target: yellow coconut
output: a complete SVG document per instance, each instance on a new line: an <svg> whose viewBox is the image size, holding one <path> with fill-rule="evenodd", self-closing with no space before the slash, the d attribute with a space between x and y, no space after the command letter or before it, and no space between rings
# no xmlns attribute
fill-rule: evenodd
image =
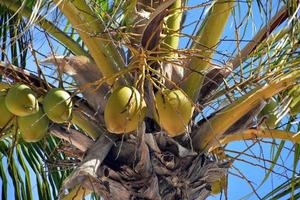
<svg viewBox="0 0 300 200"><path fill-rule="evenodd" d="M266 116L267 118L263 124L264 127L265 125L267 129L268 128L272 129L276 127L276 122L278 118L276 117L275 112L275 111L278 106L278 104L275 99L271 98L264 108L262 110L259 115L259 117L261 117Z"/></svg>
<svg viewBox="0 0 300 200"><path fill-rule="evenodd" d="M184 93L179 90L163 90L156 93L155 99L158 113L155 115L156 120L160 125L170 136L174 137L179 135L185 132L189 122L191 120L193 112L193 106L189 100Z"/></svg>
<svg viewBox="0 0 300 200"><path fill-rule="evenodd" d="M62 89L58 88L54 88L49 91L45 97L43 101L43 104L44 110L50 120L57 123L63 123L69 120L71 116L72 110L72 102L71 97L68 92Z"/></svg>
<svg viewBox="0 0 300 200"><path fill-rule="evenodd" d="M22 117L17 117L18 125L22 138L27 142L36 142L43 138L47 132L49 124L49 121L45 113L44 113L41 108L37 113L30 115Z"/></svg>
<svg viewBox="0 0 300 200"><path fill-rule="evenodd" d="M211 192L213 195L217 195L217 194L221 193L222 189L221 181L219 180L214 182L213 182L211 186Z"/></svg>
<svg viewBox="0 0 300 200"><path fill-rule="evenodd" d="M212 183L211 188L211 193L214 195L216 195L222 192L222 190L226 190L227 186L227 178L226 176L222 176L224 177L220 177L222 178Z"/></svg>
<svg viewBox="0 0 300 200"><path fill-rule="evenodd" d="M5 101L6 106L9 111L15 115L20 116L25 116L30 115L36 113L39 109L38 101L34 93L31 89L31 88L23 84L17 84L10 88L6 96Z"/></svg>
<svg viewBox="0 0 300 200"><path fill-rule="evenodd" d="M0 91L0 115L1 113L0 118L0 128L2 128L7 125L8 125L9 121L12 119L13 115L7 108L5 104L5 102L6 92L4 91Z"/></svg>
<svg viewBox="0 0 300 200"><path fill-rule="evenodd" d="M127 133L136 130L138 126L139 121L142 121L145 115L146 105L139 92L133 87L121 87L116 89L109 98L106 105L104 113L104 118L107 130L110 132L119 134L123 133Z"/></svg>

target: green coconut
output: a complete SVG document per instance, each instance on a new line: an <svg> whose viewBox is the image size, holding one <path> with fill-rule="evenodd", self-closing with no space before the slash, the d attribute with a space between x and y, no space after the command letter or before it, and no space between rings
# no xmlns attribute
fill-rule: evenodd
<svg viewBox="0 0 300 200"><path fill-rule="evenodd" d="M155 99L157 108L157 112L155 116L156 120L165 131L172 137L177 136L185 132L189 122L191 120L193 112L193 106L189 100L183 92L179 90L163 90L156 93Z"/></svg>
<svg viewBox="0 0 300 200"><path fill-rule="evenodd" d="M17 116L25 116L30 115L36 113L39 109L38 101L34 93L31 88L26 85L22 84L17 84L10 88L6 96L5 101L6 106L8 110L12 113Z"/></svg>
<svg viewBox="0 0 300 200"><path fill-rule="evenodd" d="M298 114L299 112L300 114L300 86L298 85L294 87L290 90L289 90L288 94L292 97L292 100L289 106L290 108L290 114L293 116Z"/></svg>
<svg viewBox="0 0 300 200"><path fill-rule="evenodd" d="M131 132L137 129L139 121L142 121L145 115L146 105L139 92L133 87L119 87L112 93L107 102L104 113L104 118L107 130L112 133L118 134Z"/></svg>
<svg viewBox="0 0 300 200"><path fill-rule="evenodd" d="M0 128L2 128L8 125L9 121L12 119L13 115L7 108L5 104L5 102L6 92L4 91L0 91L0 115L1 113L0 120Z"/></svg>
<svg viewBox="0 0 300 200"><path fill-rule="evenodd" d="M72 102L71 97L68 92L62 89L58 88L54 88L49 91L45 97L43 101L43 104L44 110L50 120L57 123L63 123L67 122L70 118L72 113Z"/></svg>
<svg viewBox="0 0 300 200"><path fill-rule="evenodd" d="M267 118L263 124L265 126L268 128L272 129L276 127L276 122L278 118L276 117L275 112L275 111L278 106L278 104L275 99L271 98L264 108L262 110L259 115L259 117L261 117L266 116Z"/></svg>
<svg viewBox="0 0 300 200"><path fill-rule="evenodd" d="M40 140L44 137L47 132L49 124L49 120L44 112L43 112L41 108L38 112L31 115L26 116L17 118L18 124L19 129L22 137L26 142L36 142Z"/></svg>

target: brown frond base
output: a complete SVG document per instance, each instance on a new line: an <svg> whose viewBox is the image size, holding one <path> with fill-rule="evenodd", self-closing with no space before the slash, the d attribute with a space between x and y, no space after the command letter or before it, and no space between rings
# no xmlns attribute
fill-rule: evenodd
<svg viewBox="0 0 300 200"><path fill-rule="evenodd" d="M147 199L180 200L185 199L190 200L207 198L210 194L211 190L211 184L226 174L228 167L227 163L221 162L216 160L212 157L194 152L180 145L178 142L162 133L155 134L143 134L142 139L132 136L130 136L123 141L117 141L115 145L110 151L101 165L96 171L97 176L84 176L81 183L84 187L94 191L107 200L129 200Z"/></svg>

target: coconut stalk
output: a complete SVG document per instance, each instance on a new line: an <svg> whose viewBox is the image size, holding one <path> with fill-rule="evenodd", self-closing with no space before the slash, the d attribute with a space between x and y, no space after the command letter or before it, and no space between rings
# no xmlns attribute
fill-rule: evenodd
<svg viewBox="0 0 300 200"><path fill-rule="evenodd" d="M268 84L263 87L260 87L242 97L237 101L233 103L225 109L217 114L197 129L196 133L194 133L192 137L195 150L196 149L200 150L208 149L212 145L218 142L219 137L246 113L260 104L261 102L270 98L274 95L294 84L300 76L300 72L295 71L283 76L278 78L274 81Z"/></svg>
<svg viewBox="0 0 300 200"><path fill-rule="evenodd" d="M191 60L189 64L189 70L187 70L187 78L183 85L184 91L194 100L196 100L203 83L204 75L210 66L210 61L216 48L224 29L230 15L232 9L235 3L234 1L217 0L211 8L198 32L197 32L194 43L192 45L192 49L198 50L196 54L191 56Z"/></svg>
<svg viewBox="0 0 300 200"><path fill-rule="evenodd" d="M107 77L112 75L120 69L124 67L124 62L121 56L116 48L114 44L107 42L111 39L104 33L105 31L104 25L100 22L99 18L93 15L92 16L92 11L86 3L86 2L82 0L78 0L70 1L68 0L64 1L58 0L54 0L54 1L76 30L79 34L82 39L89 50L90 53L98 67L104 77ZM115 80L111 79L107 81L109 84L113 84Z"/></svg>
<svg viewBox="0 0 300 200"><path fill-rule="evenodd" d="M36 23L36 24L42 28L47 32L49 33L58 40L66 47L72 52L77 55L82 55L89 56L89 54L76 42L65 33L58 28L52 23L41 16L37 14ZM21 9L20 9L22 5L21 3L15 0L1 0L0 3L2 5L14 12L19 12L17 13L27 18L30 18L32 14L32 10L26 7L26 6Z"/></svg>

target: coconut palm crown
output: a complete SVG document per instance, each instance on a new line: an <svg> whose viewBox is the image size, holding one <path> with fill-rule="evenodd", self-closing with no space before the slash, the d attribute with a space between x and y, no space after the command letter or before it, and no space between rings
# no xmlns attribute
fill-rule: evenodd
<svg viewBox="0 0 300 200"><path fill-rule="evenodd" d="M228 199L231 188L229 177L234 176L244 181L251 190L250 198L260 199L299 198L299 172L300 140L298 118L300 102L299 5L298 0L272 1L237 1L217 0L209 1L169 0L34 0L0 0L0 88L1 92L0 107L0 153L1 157L0 174L2 199L36 199L82 199L86 196L95 199L125 200L130 199L204 199L221 193L223 198ZM20 84L30 92L38 109L26 113L26 118L13 110L29 110L23 102L28 97L17 92L11 94ZM253 184L250 176L245 175L235 163L249 164L254 170L266 170L259 183ZM260 194L259 189L273 174L284 179L267 194ZM240 141L246 147L242 150L231 148L231 143ZM271 155L266 157L262 149L269 151ZM258 147L260 152L254 151ZM285 172L278 172L277 168Z"/></svg>

